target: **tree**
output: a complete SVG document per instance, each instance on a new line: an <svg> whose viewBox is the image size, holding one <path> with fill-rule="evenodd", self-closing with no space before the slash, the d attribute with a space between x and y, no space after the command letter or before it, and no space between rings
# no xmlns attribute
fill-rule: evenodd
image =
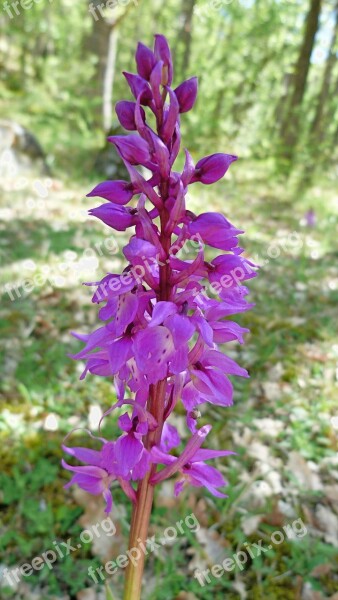
<svg viewBox="0 0 338 600"><path fill-rule="evenodd" d="M300 116L300 110L306 89L310 65L310 61L319 24L319 19L321 7L321 0L310 0L310 4L305 23L304 32L303 37L293 75L291 90L282 122L280 134L281 146L281 154L289 163L292 159L299 134Z"/></svg>
<svg viewBox="0 0 338 600"><path fill-rule="evenodd" d="M310 130L312 140L319 142L322 140L324 131L322 124L329 98L333 72L337 59L335 48L338 35L338 1L335 8L335 24L332 33L329 49L322 80L321 88L317 97L315 111Z"/></svg>
<svg viewBox="0 0 338 600"><path fill-rule="evenodd" d="M113 104L113 90L118 39L118 33L120 25L127 15L134 4L130 2L124 12L118 16L110 17L105 14L101 7L102 3L98 0L94 0L89 3L91 13L93 17L93 23L91 35L87 43L87 49L96 56L96 67L93 79L94 92L95 96L98 90L100 100L96 111L97 117L97 125L101 127L106 134L112 126Z"/></svg>
<svg viewBox="0 0 338 600"><path fill-rule="evenodd" d="M194 8L195 4L195 0L182 0L182 27L179 33L179 39L181 40L183 47L183 52L181 56L180 67L179 72L182 77L186 77L188 70L190 62L191 53L192 35L192 24Z"/></svg>

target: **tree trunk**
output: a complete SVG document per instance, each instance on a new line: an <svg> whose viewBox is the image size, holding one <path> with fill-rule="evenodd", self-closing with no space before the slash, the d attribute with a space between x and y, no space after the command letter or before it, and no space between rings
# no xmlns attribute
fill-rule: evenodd
<svg viewBox="0 0 338 600"><path fill-rule="evenodd" d="M291 161L299 134L300 111L305 92L310 66L310 61L315 39L319 24L319 18L321 6L321 0L310 0L310 7L306 19L303 38L294 72L293 82L286 112L282 124L280 135L282 146L282 156L289 161Z"/></svg>
<svg viewBox="0 0 338 600"><path fill-rule="evenodd" d="M91 34L86 44L86 49L91 53L97 57L96 69L93 79L93 88L92 93L94 98L100 97L95 114L96 125L102 129L106 133L111 129L112 123L113 86L114 80L118 40L118 29L121 22L127 15L134 5L131 1L122 15L109 21L102 13L102 4L101 0L94 0L89 2L89 6L92 7L93 26Z"/></svg>
<svg viewBox="0 0 338 600"><path fill-rule="evenodd" d="M112 125L113 107L113 88L115 73L116 58L118 39L118 28L114 26L111 29L108 42L108 49L106 67L103 78L103 92L102 107L103 127L105 132L108 132Z"/></svg>
<svg viewBox="0 0 338 600"><path fill-rule="evenodd" d="M311 126L311 136L312 140L321 141L323 136L323 127L321 127L326 106L329 98L333 71L337 58L336 59L335 47L338 35L338 2L335 9L335 25L332 34L329 51L325 66L321 88L317 99L315 113Z"/></svg>
<svg viewBox="0 0 338 600"><path fill-rule="evenodd" d="M90 36L86 42L86 50L96 58L95 71L92 79L91 94L93 99L95 99L94 122L97 127L105 129L104 97L105 83L109 77L108 69L108 59L110 42L111 26L99 12L100 0L95 0L89 4L94 6L95 10L93 14L93 21L92 30Z"/></svg>
<svg viewBox="0 0 338 600"><path fill-rule="evenodd" d="M191 53L192 33L192 24L194 8L196 0L182 0L182 18L183 22L180 34L179 35L183 45L183 51L180 66L180 74L184 79L188 71L190 60Z"/></svg>

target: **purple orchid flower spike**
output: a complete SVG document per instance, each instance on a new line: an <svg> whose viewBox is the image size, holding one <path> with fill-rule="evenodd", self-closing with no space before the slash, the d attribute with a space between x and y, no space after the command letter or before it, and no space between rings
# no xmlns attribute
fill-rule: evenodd
<svg viewBox="0 0 338 600"><path fill-rule="evenodd" d="M73 335L85 345L72 357L85 363L81 378L91 375L110 378L114 383L118 400L103 414L105 419L118 413L117 423L120 433L115 440L100 439L101 451L64 446L64 451L84 464L76 467L63 461L63 466L74 474L67 486L75 484L90 493L104 496L107 513L112 507L111 485L119 485L135 505L130 536L130 548L145 542L155 486L173 475L179 477L175 490L176 495L187 485L206 489L217 497L223 498L224 477L207 461L228 456L232 451L200 448L212 426L202 424L209 404L227 408L233 401L233 376L248 377L248 372L224 354L223 344L237 340L241 345L248 330L228 318L252 308L245 298L249 290L242 284L256 275L253 263L244 256L237 237L244 232L235 226L223 215L209 210L199 215L192 213L187 205L188 185L199 183L209 185L220 180L237 158L234 154L213 153L196 161L186 148L182 172L174 167L181 148L180 118L196 104L198 85L195 76L173 87L173 62L168 42L163 35L156 35L153 50L140 43L136 51L137 73L124 73L133 98L116 103L116 114L127 134L109 137L124 162L130 180L106 181L98 184L87 196L103 198L106 202L88 212L115 231L130 231L130 238L122 250L127 263L122 273L107 273L100 281L85 284L95 287L92 302L99 305L100 326L91 333ZM136 565L130 563L127 570L124 600L139 600L143 565L142 560ZM176 429L167 421L178 406L186 412L187 431L190 436L184 448Z"/></svg>

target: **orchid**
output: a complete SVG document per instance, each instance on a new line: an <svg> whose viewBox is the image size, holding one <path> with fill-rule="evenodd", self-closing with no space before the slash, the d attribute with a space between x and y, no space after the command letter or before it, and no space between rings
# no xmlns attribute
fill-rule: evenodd
<svg viewBox="0 0 338 600"><path fill-rule="evenodd" d="M108 273L101 281L85 284L96 287L91 301L100 306L99 315L102 325L89 334L74 334L85 346L71 357L86 363L81 378L91 374L114 380L118 401L105 413L104 418L118 409L123 412L117 420L122 435L116 440L100 439L101 451L64 446L65 452L86 465L74 466L63 461L63 467L75 473L66 487L75 484L95 495L103 494L108 512L112 505L111 486L119 484L134 506L129 547L146 537L155 486L171 476L179 477L174 491L177 495L186 484L205 489L215 496L225 497L222 490L227 484L220 472L205 461L234 454L228 450L203 449L201 446L212 425L199 426L200 409L209 404L225 407L233 403L232 376L248 377L248 372L222 352L218 345L236 340L242 344L247 330L227 317L251 309L246 299L248 291L243 282L255 276L255 265L245 258L237 237L244 232L234 226L224 215L209 211L197 216L186 207L186 197L189 186L195 183L209 185L221 179L237 157L231 154L211 154L195 162L186 149L183 170L175 170L175 162L181 147L180 118L195 105L198 86L195 76L172 89L173 69L170 49L165 36L155 35L154 50L139 43L136 53L137 74L123 73L135 99L116 103L118 120L128 133L108 138L122 158L131 180L106 181L96 186L88 195L109 201L89 210L89 214L116 231L131 231L130 239L122 250L127 262L122 274ZM140 598L143 561L136 565L128 565L124 600ZM178 403L185 409L189 438L180 454L182 440L169 420ZM189 259L184 251L189 244Z"/></svg>

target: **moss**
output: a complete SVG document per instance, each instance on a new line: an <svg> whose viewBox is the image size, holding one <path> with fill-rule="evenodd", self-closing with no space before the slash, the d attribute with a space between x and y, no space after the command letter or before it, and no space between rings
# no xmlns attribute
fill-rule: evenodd
<svg viewBox="0 0 338 600"><path fill-rule="evenodd" d="M248 600L294 600L296 596L296 591L292 584L285 581L282 585L275 584L277 585L272 584L267 587L258 585L255 585L252 589L248 594Z"/></svg>

